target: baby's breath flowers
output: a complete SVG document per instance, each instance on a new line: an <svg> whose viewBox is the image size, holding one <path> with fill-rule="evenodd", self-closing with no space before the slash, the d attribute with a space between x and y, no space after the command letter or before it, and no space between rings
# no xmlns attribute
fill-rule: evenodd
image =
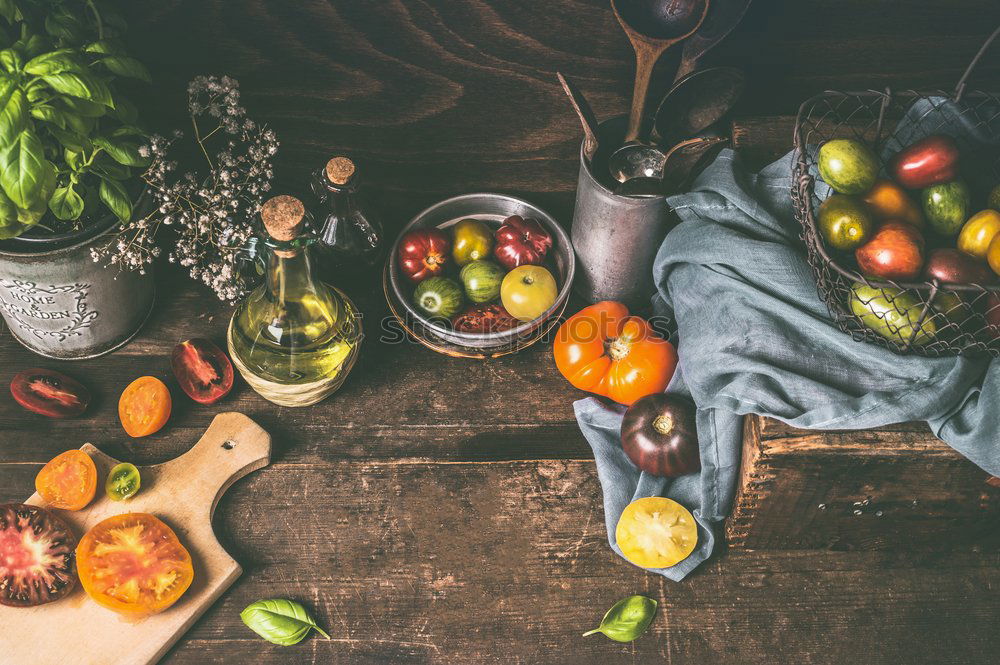
<svg viewBox="0 0 1000 665"><path fill-rule="evenodd" d="M184 134L177 129L170 138L154 135L140 151L153 161L143 177L152 200L152 211L144 216L121 224L114 239L105 246L92 251L95 261L106 261L110 266L142 272L160 253L155 237L162 226L174 227L176 239L172 238L167 260L189 269L191 277L209 286L222 301L234 301L244 295L246 286L240 275L239 262L254 233L252 221L273 178L272 159L279 145L274 132L248 118L240 102L238 82L230 77L199 76L190 82L188 89L188 108L192 124L192 131L200 156L207 164L207 171L190 171L176 176L177 162L170 159L171 149Z"/></svg>

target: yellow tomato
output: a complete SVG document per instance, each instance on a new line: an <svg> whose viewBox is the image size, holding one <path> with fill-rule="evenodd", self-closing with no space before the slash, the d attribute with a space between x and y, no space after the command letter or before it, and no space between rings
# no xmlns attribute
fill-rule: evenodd
<svg viewBox="0 0 1000 665"><path fill-rule="evenodd" d="M510 315L521 321L531 321L539 317L554 304L558 294L557 284L551 273L543 267L534 265L522 265L513 269L505 276L501 285L501 300L504 307Z"/></svg>
<svg viewBox="0 0 1000 665"><path fill-rule="evenodd" d="M645 568L662 568L672 566L687 558L693 551L697 543L697 524L691 512L675 501L661 497L639 498L628 505L620 517L616 529L616 541L624 557L635 565Z"/></svg>
<svg viewBox="0 0 1000 665"><path fill-rule="evenodd" d="M488 259L491 254L494 242L493 234L483 222L472 218L460 220L454 227L453 257L459 268L477 260Z"/></svg>
<svg viewBox="0 0 1000 665"><path fill-rule="evenodd" d="M998 275L1000 275L1000 233L998 233L990 243L987 254L987 261L994 272Z"/></svg>
<svg viewBox="0 0 1000 665"><path fill-rule="evenodd" d="M958 249L968 254L981 258L986 258L988 250L992 241L1000 232L1000 212L990 209L977 213L968 219L960 231L957 242Z"/></svg>

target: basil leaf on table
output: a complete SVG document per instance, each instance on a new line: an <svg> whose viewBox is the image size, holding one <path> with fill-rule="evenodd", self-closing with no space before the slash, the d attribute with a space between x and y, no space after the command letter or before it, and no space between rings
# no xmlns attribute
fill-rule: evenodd
<svg viewBox="0 0 1000 665"><path fill-rule="evenodd" d="M290 646L302 641L313 628L329 640L329 635L320 628L302 605L294 601L283 599L269 599L257 601L246 607L240 614L242 621L251 629L267 641L282 646Z"/></svg>
<svg viewBox="0 0 1000 665"><path fill-rule="evenodd" d="M657 607L657 601L640 595L634 595L623 599L615 604L604 616L599 627L583 634L583 636L588 636L599 632L605 634L608 638L620 642L629 642L635 639L647 629L655 614Z"/></svg>

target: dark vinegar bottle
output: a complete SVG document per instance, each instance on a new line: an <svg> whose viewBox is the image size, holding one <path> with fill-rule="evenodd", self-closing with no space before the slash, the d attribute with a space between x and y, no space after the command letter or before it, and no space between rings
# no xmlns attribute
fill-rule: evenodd
<svg viewBox="0 0 1000 665"><path fill-rule="evenodd" d="M319 254L321 274L334 283L355 282L358 278L371 275L381 264L384 257L384 236L381 222L364 200L359 190L359 179L355 162L346 156L334 156L324 167L313 174L311 185L319 204L317 211L317 249Z"/></svg>

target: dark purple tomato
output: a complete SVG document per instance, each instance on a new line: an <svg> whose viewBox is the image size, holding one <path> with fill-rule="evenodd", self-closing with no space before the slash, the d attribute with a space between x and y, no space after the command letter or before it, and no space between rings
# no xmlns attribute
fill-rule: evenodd
<svg viewBox="0 0 1000 665"><path fill-rule="evenodd" d="M217 346L207 339L196 338L181 342L175 346L171 359L172 370L182 390L194 401L204 404L212 404L224 397L233 387L234 374L232 366L227 356Z"/></svg>
<svg viewBox="0 0 1000 665"><path fill-rule="evenodd" d="M954 248L939 248L933 250L929 256L923 273L927 279L937 278L943 284L972 284L989 285L995 283L995 275L986 263L979 259Z"/></svg>
<svg viewBox="0 0 1000 665"><path fill-rule="evenodd" d="M700 455L696 428L695 407L689 400L680 396L663 393L657 393L639 399L625 413L621 428L621 438L624 451L632 462L641 470L657 476L676 477L700 470Z"/></svg>
<svg viewBox="0 0 1000 665"><path fill-rule="evenodd" d="M72 592L77 580L74 561L74 553L77 541L72 532L62 519L46 509L31 505L11 503L0 505L0 591L0 604L15 607L36 606L57 600Z"/></svg>
<svg viewBox="0 0 1000 665"><path fill-rule="evenodd" d="M23 408L41 415L54 418L68 418L78 416L85 411L90 401L89 391L77 381L56 371L40 368L29 368L15 375L10 384L10 390L13 397Z"/></svg>

